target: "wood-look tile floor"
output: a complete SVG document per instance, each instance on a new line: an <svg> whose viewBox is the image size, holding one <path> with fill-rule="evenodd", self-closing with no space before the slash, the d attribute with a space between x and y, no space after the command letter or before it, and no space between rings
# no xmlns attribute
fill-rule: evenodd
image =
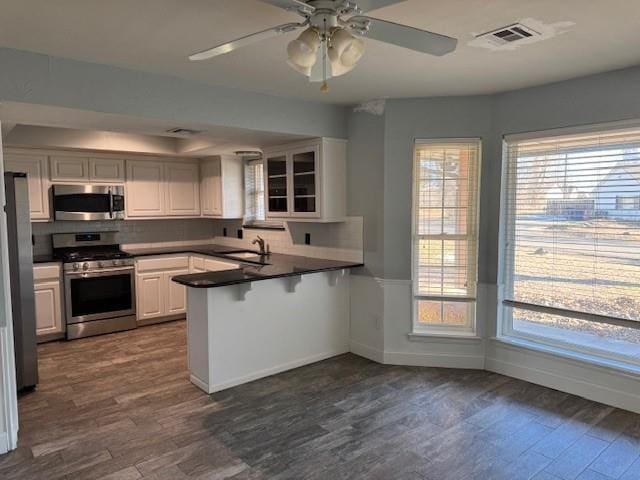
<svg viewBox="0 0 640 480"><path fill-rule="evenodd" d="M640 479L640 416L563 393L488 372L385 366L348 354L208 396L189 383L186 366L185 322L176 322L101 337L42 345L39 350L41 382L37 391L20 398L20 448L0 458L0 479L187 479L408 479L413 480L506 479L578 479L583 480Z"/></svg>

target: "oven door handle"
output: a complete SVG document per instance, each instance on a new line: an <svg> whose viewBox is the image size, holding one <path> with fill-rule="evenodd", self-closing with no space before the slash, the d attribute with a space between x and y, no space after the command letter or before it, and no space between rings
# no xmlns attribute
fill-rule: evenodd
<svg viewBox="0 0 640 480"><path fill-rule="evenodd" d="M114 201L113 199L114 195L111 189L109 189L109 216L112 220L113 216L114 206Z"/></svg>
<svg viewBox="0 0 640 480"><path fill-rule="evenodd" d="M105 269L97 271L89 272L82 271L78 272L65 272L66 277L81 278L87 278L111 275L119 273L129 273L134 271L134 266L125 268L121 268Z"/></svg>

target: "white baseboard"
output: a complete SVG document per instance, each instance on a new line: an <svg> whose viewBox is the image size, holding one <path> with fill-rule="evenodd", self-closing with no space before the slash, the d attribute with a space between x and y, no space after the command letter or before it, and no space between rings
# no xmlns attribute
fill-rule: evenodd
<svg viewBox="0 0 640 480"><path fill-rule="evenodd" d="M479 369L481 370L485 368L485 360L484 356L446 354L407 353L402 352L384 352L384 363L392 365L422 366L427 367L451 368L466 369Z"/></svg>
<svg viewBox="0 0 640 480"><path fill-rule="evenodd" d="M9 437L7 433L6 432L2 432L1 434L0 432L0 455L7 453L9 450Z"/></svg>
<svg viewBox="0 0 640 480"><path fill-rule="evenodd" d="M194 374L190 374L190 381L196 386L202 390L207 393L211 393L213 392L209 390L209 386L207 382L201 379L195 375Z"/></svg>
<svg viewBox="0 0 640 480"><path fill-rule="evenodd" d="M384 353L383 351L361 343L352 341L350 343L350 352L373 361L380 363L384 363Z"/></svg>
<svg viewBox="0 0 640 480"><path fill-rule="evenodd" d="M335 351L327 352L307 357L259 371L251 373L250 375L239 377L223 382L211 385L210 386L205 382L198 378L191 375L191 381L197 386L208 393L212 393L224 390L236 386L279 373L306 365L314 363L343 354L348 353L350 349L346 346L343 348Z"/></svg>
<svg viewBox="0 0 640 480"><path fill-rule="evenodd" d="M449 368L472 369L484 369L484 356L441 354L409 353L403 352L386 352L358 342L350 341L350 351L354 354L382 364L433 367Z"/></svg>
<svg viewBox="0 0 640 480"><path fill-rule="evenodd" d="M495 340L486 359L486 370L498 373L582 397L608 405L635 412L640 414L640 377L633 376L626 373L604 368L584 362L578 362L558 356L511 345L501 345Z"/></svg>

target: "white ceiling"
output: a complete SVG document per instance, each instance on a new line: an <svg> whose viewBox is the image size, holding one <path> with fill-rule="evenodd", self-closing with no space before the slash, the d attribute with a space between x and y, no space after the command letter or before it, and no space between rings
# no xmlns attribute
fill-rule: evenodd
<svg viewBox="0 0 640 480"><path fill-rule="evenodd" d="M255 0L0 0L0 46L9 47L181 77L207 83L282 96L345 104L381 97L412 97L491 93L545 83L640 64L640 3L633 0L410 0L375 11L370 15L460 38L460 47L453 54L438 58L367 39L367 53L358 67L348 75L334 80L329 94L320 94L318 84L312 84L285 65L286 45L292 38L290 34L205 62L191 63L186 58L189 53L256 31L297 19L295 15ZM514 51L495 52L468 46L475 33L485 32L523 19L532 18L547 23L572 20L576 25L566 34L535 44L522 46Z"/></svg>

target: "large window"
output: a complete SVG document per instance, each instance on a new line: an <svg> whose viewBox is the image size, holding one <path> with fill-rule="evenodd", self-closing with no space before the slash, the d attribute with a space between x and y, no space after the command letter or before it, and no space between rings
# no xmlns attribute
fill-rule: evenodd
<svg viewBox="0 0 640 480"><path fill-rule="evenodd" d="M504 307L503 333L579 351L640 361L640 219L640 129L619 129L549 137L507 138L503 259Z"/></svg>
<svg viewBox="0 0 640 480"><path fill-rule="evenodd" d="M480 144L478 140L461 140L457 141L416 141L414 163L413 243L414 333L468 334L474 332L477 271L477 211Z"/></svg>

